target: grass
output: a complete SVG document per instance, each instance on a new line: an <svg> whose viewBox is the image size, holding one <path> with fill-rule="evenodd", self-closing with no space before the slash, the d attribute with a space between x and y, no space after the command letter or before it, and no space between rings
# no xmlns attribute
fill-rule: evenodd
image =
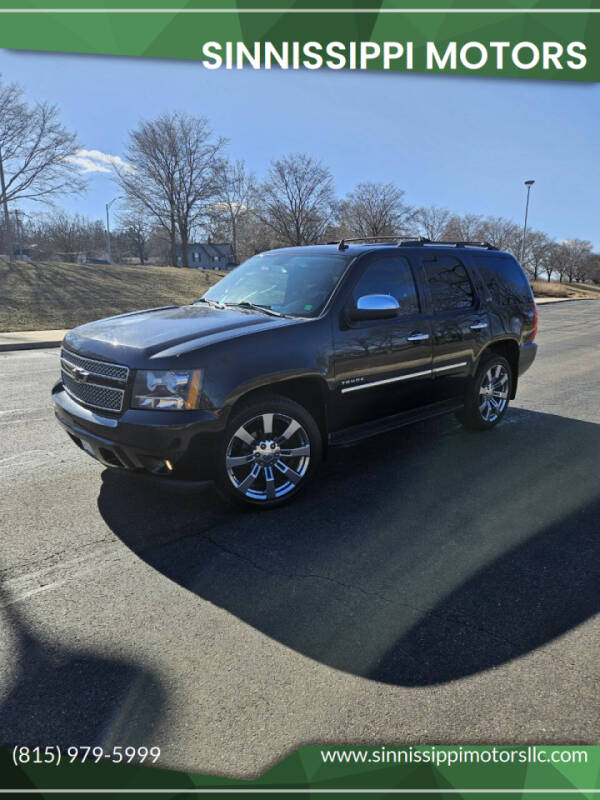
<svg viewBox="0 0 600 800"><path fill-rule="evenodd" d="M540 280L531 282L535 297L570 298L576 298L580 297L593 298L600 298L600 287L584 284L573 283L569 284L555 282L541 281Z"/></svg>
<svg viewBox="0 0 600 800"><path fill-rule="evenodd" d="M215 271L154 266L80 265L61 263L30 263L18 262L10 264L0 261L0 331L68 329L89 321L116 314L140 309L173 304L182 305L197 299L225 273Z"/></svg>

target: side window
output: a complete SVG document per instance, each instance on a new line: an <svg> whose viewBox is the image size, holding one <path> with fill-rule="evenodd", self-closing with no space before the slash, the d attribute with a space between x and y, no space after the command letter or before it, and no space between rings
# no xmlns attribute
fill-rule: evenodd
<svg viewBox="0 0 600 800"><path fill-rule="evenodd" d="M474 294L472 285L465 268L458 258L451 256L439 256L431 260L424 260L423 264L426 274L432 300L433 311L438 312L470 308L474 301Z"/></svg>
<svg viewBox="0 0 600 800"><path fill-rule="evenodd" d="M399 313L406 316L419 313L419 304L413 276L409 263L406 258L399 256L395 257L378 257L371 262L355 286L353 292L353 300L355 304L359 297L371 294L388 294L393 296L397 301L400 307Z"/></svg>
<svg viewBox="0 0 600 800"><path fill-rule="evenodd" d="M479 272L494 304L498 306L504 306L527 303L531 305L532 297L529 282L524 272L517 262L511 258L503 257L489 257L479 256L476 262Z"/></svg>

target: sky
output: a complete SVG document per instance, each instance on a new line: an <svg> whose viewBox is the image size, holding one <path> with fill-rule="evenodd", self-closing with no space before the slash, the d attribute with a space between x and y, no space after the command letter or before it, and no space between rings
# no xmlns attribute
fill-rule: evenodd
<svg viewBox="0 0 600 800"><path fill-rule="evenodd" d="M4 81L22 84L30 101L49 101L59 106L62 122L77 135L83 151L79 165L90 180L86 196L59 200L60 206L98 220L104 217L104 205L119 193L110 177L110 160L125 157L128 135L141 119L150 119L169 110L207 116L215 133L227 137L229 158L242 159L261 179L273 158L292 152L306 152L323 161L334 174L337 192L343 196L361 181L390 181L405 190L408 204L445 206L454 212L504 216L522 223L525 201L524 180L534 179L528 223L557 239L588 238L600 250L600 84L520 79L338 71L232 71L204 69L199 62L23 52L0 50L0 74Z"/></svg>

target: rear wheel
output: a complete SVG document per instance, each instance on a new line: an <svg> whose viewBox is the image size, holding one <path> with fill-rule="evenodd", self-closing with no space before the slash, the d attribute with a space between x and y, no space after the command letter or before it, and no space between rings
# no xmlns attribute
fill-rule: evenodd
<svg viewBox="0 0 600 800"><path fill-rule="evenodd" d="M321 459L322 451L321 434L315 421L306 409L285 397L266 393L258 399L249 402L240 407L230 421L219 453L217 484L222 494L228 499L238 503L265 508L283 505L297 495L310 481Z"/></svg>
<svg viewBox="0 0 600 800"><path fill-rule="evenodd" d="M508 407L512 384L512 374L510 366L507 360L501 356L491 356L482 363L472 379L466 394L464 410L458 415L461 422L466 428L474 430L487 430L496 425L503 417Z"/></svg>

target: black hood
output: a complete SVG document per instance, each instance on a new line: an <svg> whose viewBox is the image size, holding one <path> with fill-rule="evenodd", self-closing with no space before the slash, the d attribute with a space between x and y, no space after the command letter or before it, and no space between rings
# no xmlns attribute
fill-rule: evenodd
<svg viewBox="0 0 600 800"><path fill-rule="evenodd" d="M221 309L200 304L146 310L104 319L77 327L66 335L65 344L68 348L80 353L134 366L141 364L149 359L177 356L203 347L214 342L275 326L288 324L294 320L270 316L258 311L243 309Z"/></svg>

